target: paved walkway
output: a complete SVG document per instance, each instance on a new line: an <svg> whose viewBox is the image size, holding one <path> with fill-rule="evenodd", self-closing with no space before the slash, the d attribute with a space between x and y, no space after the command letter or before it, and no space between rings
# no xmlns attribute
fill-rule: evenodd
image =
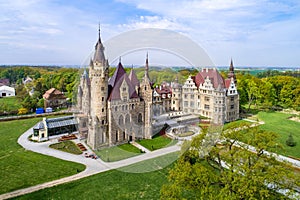
<svg viewBox="0 0 300 200"><path fill-rule="evenodd" d="M129 143L131 143L131 144L139 149L140 149L146 153L152 152L150 150L141 145L134 141L133 141Z"/></svg>
<svg viewBox="0 0 300 200"><path fill-rule="evenodd" d="M150 152L133 157L123 160L115 162L105 162L100 159L95 160L90 158L85 158L84 154L79 155L75 155L60 151L55 149L49 148L50 143L51 145L55 141L50 141L39 143L29 141L28 137L33 133L31 128L18 138L18 143L26 149L35 152L59 158L65 160L71 161L79 163L86 165L86 169L84 171L74 175L60 179L44 183L27 188L22 189L0 195L0 199L6 199L34 192L43 189L70 182L102 172L118 168L136 163L145 160L151 159L160 156L175 152L180 150L180 144L178 144L162 149L157 150L152 152L148 150ZM88 151L90 153L92 152L89 148Z"/></svg>

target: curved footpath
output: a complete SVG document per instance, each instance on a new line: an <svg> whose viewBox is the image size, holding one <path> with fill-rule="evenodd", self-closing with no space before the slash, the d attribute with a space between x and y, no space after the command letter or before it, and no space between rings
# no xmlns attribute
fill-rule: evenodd
<svg viewBox="0 0 300 200"><path fill-rule="evenodd" d="M50 141L39 143L29 141L28 138L33 132L32 127L19 137L18 142L22 147L28 150L46 155L52 156L57 158L83 164L87 167L85 170L77 174L71 176L48 182L22 189L14 191L0 195L0 199L6 199L30 193L43 189L70 182L102 172L118 168L136 163L145 160L151 159L160 156L175 152L180 150L180 144L178 143L175 145L154 151L150 152L137 156L126 159L120 161L107 163L99 159L95 160L90 158L85 158L84 154L76 155L49 148L49 145L54 143ZM91 152L90 150L87 151Z"/></svg>

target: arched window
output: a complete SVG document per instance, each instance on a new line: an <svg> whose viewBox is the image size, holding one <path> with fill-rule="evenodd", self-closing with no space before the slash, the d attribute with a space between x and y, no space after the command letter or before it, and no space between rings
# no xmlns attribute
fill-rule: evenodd
<svg viewBox="0 0 300 200"><path fill-rule="evenodd" d="M141 123L143 121L142 116L142 114L140 112L138 115L138 123Z"/></svg>
<svg viewBox="0 0 300 200"><path fill-rule="evenodd" d="M117 113L118 109L118 106L115 106L115 110Z"/></svg>
<svg viewBox="0 0 300 200"><path fill-rule="evenodd" d="M123 115L120 115L119 118L119 125L122 126L123 126L124 122L124 118Z"/></svg>
<svg viewBox="0 0 300 200"><path fill-rule="evenodd" d="M125 123L127 126L130 122L130 115L128 114L127 113L125 119Z"/></svg>

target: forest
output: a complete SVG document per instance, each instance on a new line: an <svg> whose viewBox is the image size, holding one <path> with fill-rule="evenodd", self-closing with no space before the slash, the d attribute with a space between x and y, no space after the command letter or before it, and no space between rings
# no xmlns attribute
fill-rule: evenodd
<svg viewBox="0 0 300 200"><path fill-rule="evenodd" d="M300 75L299 71L291 71L284 72L272 70L267 70L253 75L248 72L236 70L236 74L240 98L241 112L248 112L253 107L265 110L276 110L286 108L292 108L296 110L300 110ZM53 87L63 92L68 99L70 104L75 103L77 88L82 70L77 68L53 67L46 66L44 67L18 66L12 67L3 65L0 69L0 79L4 78L8 78L12 87L16 88L16 103L19 104L18 108L25 108L29 111L33 111L38 107L43 107L44 102L42 96L47 90ZM154 87L159 85L164 81L169 82L177 80L182 84L189 75L196 75L198 71L195 69L180 69L151 67L149 73ZM16 111L9 108L9 107L2 99L0 102L0 114L4 115L4 111L8 112L16 113ZM143 78L144 68L134 68L139 79ZM23 85L23 82L29 76L33 81ZM227 71L220 71L221 75L226 79ZM112 76L115 68L111 66L109 75ZM125 68L127 74L132 68ZM32 95L28 95L31 90Z"/></svg>

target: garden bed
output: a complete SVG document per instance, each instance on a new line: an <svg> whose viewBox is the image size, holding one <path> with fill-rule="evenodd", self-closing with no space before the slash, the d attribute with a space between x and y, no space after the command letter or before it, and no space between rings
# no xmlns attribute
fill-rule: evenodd
<svg viewBox="0 0 300 200"><path fill-rule="evenodd" d="M55 149L69 153L76 154L74 155L78 155L82 154L82 152L76 144L72 141L67 140L65 141L60 142L58 143L52 144L48 147Z"/></svg>

